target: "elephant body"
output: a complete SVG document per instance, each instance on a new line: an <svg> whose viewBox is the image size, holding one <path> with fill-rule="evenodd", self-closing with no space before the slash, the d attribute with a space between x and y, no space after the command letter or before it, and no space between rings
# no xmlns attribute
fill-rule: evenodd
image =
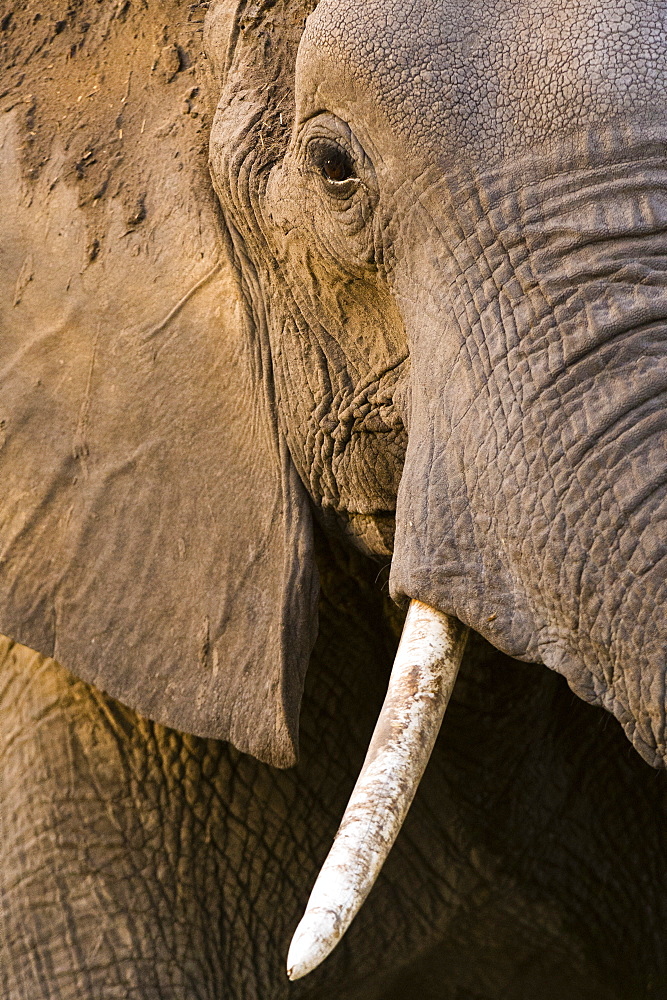
<svg viewBox="0 0 667 1000"><path fill-rule="evenodd" d="M326 853L364 753L384 689L396 624L368 569L322 546L321 631L309 672L302 716L302 752L299 767L280 772L216 740L201 740L149 722L65 672L59 665L6 642L3 647L1 823L2 839L2 995L22 1000L138 997L195 1000L341 996L356 1000L458 1000L468 998L607 1000L664 997L667 986L662 928L667 900L663 830L667 809L664 782L644 765L600 711L581 704L557 676L503 657L482 641L466 657L444 730L406 825L375 889L340 948L313 976L290 986L283 971L287 946L319 864Z"/></svg>
<svg viewBox="0 0 667 1000"><path fill-rule="evenodd" d="M0 144L0 631L10 637L0 646L0 993L9 1000L320 1000L660 1000L667 997L667 796L664 765L664 220L664 3L476 3L277 0L211 2L7 3L0 24L3 93ZM360 769L387 684L407 601L413 597L457 617L473 631L441 735L407 821L375 887L337 952L309 977L290 985L284 972L287 948Z"/></svg>

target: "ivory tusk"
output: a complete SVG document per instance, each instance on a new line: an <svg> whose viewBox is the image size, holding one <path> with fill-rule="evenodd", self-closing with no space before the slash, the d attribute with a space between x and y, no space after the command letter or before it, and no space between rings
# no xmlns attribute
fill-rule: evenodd
<svg viewBox="0 0 667 1000"><path fill-rule="evenodd" d="M402 825L432 751L453 688L469 630L456 620L416 600L411 600L385 698L364 763L332 847L315 883L304 915L292 939L287 961L287 972L291 981L301 978L318 966L335 948L367 897Z"/></svg>

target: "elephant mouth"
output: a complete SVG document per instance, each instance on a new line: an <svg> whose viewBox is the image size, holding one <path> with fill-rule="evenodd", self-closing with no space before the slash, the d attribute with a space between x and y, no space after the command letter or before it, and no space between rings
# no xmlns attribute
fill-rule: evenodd
<svg viewBox="0 0 667 1000"><path fill-rule="evenodd" d="M407 435L399 402L409 369L409 360L402 353L398 360L388 366L370 373L355 386L348 386L333 393L333 382L324 396L313 401L308 423L305 446L300 442L290 443L290 449L305 486L331 528L339 520L338 529L370 557L390 558L393 549L394 521L396 499L407 447Z"/></svg>
<svg viewBox="0 0 667 1000"><path fill-rule="evenodd" d="M468 636L468 629L456 620L414 599L410 604L386 695L361 772L351 796L332 847L313 888L305 913L294 935L288 955L287 969L290 980L297 980L315 969L331 952L339 942L367 897L398 835L429 759L452 692Z"/></svg>
<svg viewBox="0 0 667 1000"><path fill-rule="evenodd" d="M390 564L394 548L394 540L396 527L395 510L374 510L370 511L338 510L323 507L320 511L320 520L327 531L335 537L342 537L366 556L384 565Z"/></svg>

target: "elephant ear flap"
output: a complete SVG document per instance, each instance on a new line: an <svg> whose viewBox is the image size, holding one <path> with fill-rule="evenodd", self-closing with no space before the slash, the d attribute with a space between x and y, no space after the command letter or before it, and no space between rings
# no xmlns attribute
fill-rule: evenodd
<svg viewBox="0 0 667 1000"><path fill-rule="evenodd" d="M183 252L174 240L172 269L166 257L160 263L161 285L151 269L142 274L140 259L98 261L94 296L73 251L63 244L61 259L16 219L15 253L7 260L0 307L0 632L61 662L66 668L153 720L196 735L228 740L241 750L280 767L296 761L299 706L306 667L316 632L316 586L310 504L276 428L268 369L236 306L240 298L230 275L220 263L193 277L196 294L183 297ZM19 303L10 298L29 254L32 278ZM63 221L76 210L64 199Z"/></svg>

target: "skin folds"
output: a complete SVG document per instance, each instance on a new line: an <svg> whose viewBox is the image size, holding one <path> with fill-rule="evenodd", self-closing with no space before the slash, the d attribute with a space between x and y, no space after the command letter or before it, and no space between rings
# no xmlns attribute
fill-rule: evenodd
<svg viewBox="0 0 667 1000"><path fill-rule="evenodd" d="M55 659L5 646L0 687L0 991L15 1000L228 1000L302 998L485 1000L660 998L667 989L665 947L664 782L625 741L613 714L645 761L662 768L665 754L664 570L665 544L665 8L663 3L335 2L60 4L15 6L0 18L7 93L3 96L0 393L0 630ZM360 769L383 698L401 625L411 598L457 618L474 633L421 791L375 888L334 956L311 976L290 986L283 971L287 948Z"/></svg>

